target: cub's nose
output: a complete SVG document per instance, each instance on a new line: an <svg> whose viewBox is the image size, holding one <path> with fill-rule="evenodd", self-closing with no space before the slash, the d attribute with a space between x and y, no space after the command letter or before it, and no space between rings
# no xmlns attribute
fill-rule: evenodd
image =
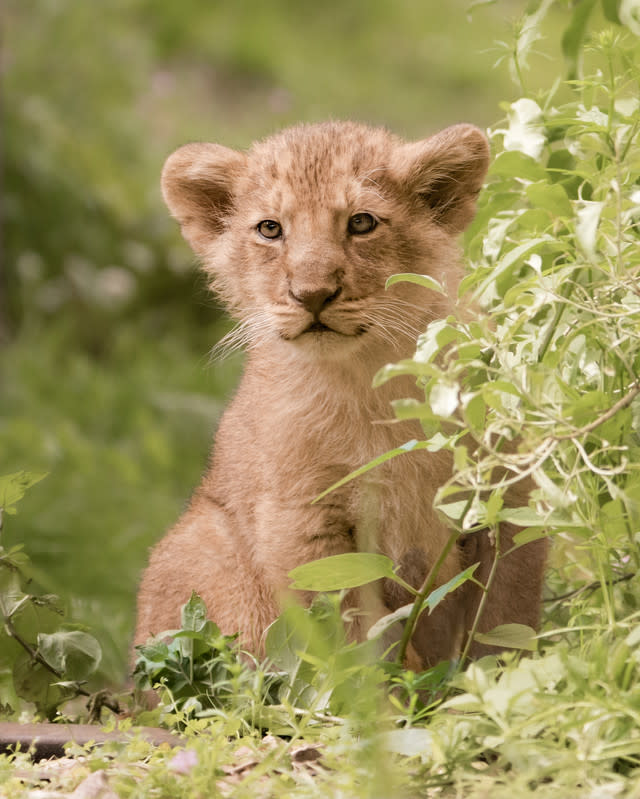
<svg viewBox="0 0 640 799"><path fill-rule="evenodd" d="M340 286L335 290L332 288L323 287L321 288L309 288L311 289L300 288L295 290L289 289L289 296L295 301L301 305L308 311L317 317L324 308L338 297L342 290Z"/></svg>

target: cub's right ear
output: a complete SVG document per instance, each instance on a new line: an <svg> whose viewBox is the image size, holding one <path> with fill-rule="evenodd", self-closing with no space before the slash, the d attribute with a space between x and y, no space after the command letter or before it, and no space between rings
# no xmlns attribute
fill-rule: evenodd
<svg viewBox="0 0 640 799"><path fill-rule="evenodd" d="M235 186L246 165L246 154L215 144L205 143L193 143L181 147L168 158L163 169L161 181L163 197L171 213L180 223L183 236L197 254L203 256L211 242L224 228L224 220L232 209Z"/></svg>

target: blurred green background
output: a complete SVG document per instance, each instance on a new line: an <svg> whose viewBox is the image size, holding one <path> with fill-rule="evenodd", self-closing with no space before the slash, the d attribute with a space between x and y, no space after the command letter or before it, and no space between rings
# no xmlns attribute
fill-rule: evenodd
<svg viewBox="0 0 640 799"><path fill-rule="evenodd" d="M18 516L5 519L3 544L23 542L35 565L41 588L63 595L75 619L89 624L106 651L103 675L115 681L123 678L131 632L137 579L150 545L175 521L203 469L214 427L239 375L241 358L211 364L207 353L230 324L204 289L192 257L161 202L158 178L166 154L183 142L205 139L240 147L294 121L349 118L387 125L400 134L419 138L458 120L486 126L500 117L499 101L517 98L506 68L492 69L501 52L495 40L510 40L510 19L525 7L519 2L483 4L468 14L469 0L325 0L217 1L106 0L100 3L71 0L5 0L3 5L2 214L0 293L0 474L22 470L50 473L21 503ZM555 65L541 62L538 72L557 73Z"/></svg>

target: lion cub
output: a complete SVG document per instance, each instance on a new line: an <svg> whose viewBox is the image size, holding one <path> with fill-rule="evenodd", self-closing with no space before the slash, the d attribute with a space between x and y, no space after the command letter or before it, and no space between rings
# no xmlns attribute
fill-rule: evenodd
<svg viewBox="0 0 640 799"><path fill-rule="evenodd" d="M448 314L451 303L440 295L402 282L385 291L385 280L394 273L413 272L434 276L454 297L460 273L455 239L472 218L489 159L487 140L477 127L459 124L422 141L406 142L384 130L350 123L293 126L241 153L216 144L188 144L169 157L162 175L163 196L189 244L201 259L213 287L239 321L248 359L238 391L220 423L209 468L180 521L154 549L140 585L135 643L179 624L179 610L194 589L203 597L211 617L225 633L240 632L242 646L260 654L266 628L276 618L293 567L321 557L360 550L382 552L394 560L407 582L419 587L449 535L432 506L435 492L451 470L449 454L420 452L396 458L312 504L329 485L376 456L422 434L416 422L388 423L392 397L421 396L413 381L398 379L373 390L371 380L381 366L413 355L416 337L432 319ZM481 629L509 622L537 625L545 548L537 541L502 559L486 604ZM481 593L469 584L422 619L412 641L411 666L416 669L456 655L475 612ZM359 609L350 634L361 639L373 621L410 600L391 582L370 590L352 591L345 603ZM494 554L488 535L475 534L448 555L437 577L443 583L471 563L482 562L476 575L485 580ZM513 531L506 528L500 535L507 548Z"/></svg>

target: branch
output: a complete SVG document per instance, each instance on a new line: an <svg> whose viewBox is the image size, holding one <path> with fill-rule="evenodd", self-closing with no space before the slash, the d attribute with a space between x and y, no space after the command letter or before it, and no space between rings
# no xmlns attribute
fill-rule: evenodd
<svg viewBox="0 0 640 799"><path fill-rule="evenodd" d="M566 440L570 440L589 433L605 422L612 418L619 411L629 405L640 392L640 380L637 379L631 390L599 417L590 423L578 429L571 433L558 436L554 436L554 440L559 441Z"/></svg>
<svg viewBox="0 0 640 799"><path fill-rule="evenodd" d="M592 592L602 587L602 583L599 581L593 581L574 590L561 595L544 598L543 603L553 603L558 602L578 596L584 592ZM628 573L610 581L606 584L613 586L630 580L637 575L634 573Z"/></svg>
<svg viewBox="0 0 640 799"><path fill-rule="evenodd" d="M14 626L10 617L5 617L4 622L6 631L29 655L33 661L41 665L59 680L63 679L64 675L56 669L44 658L40 652L23 639ZM120 714L121 710L117 701L112 701L107 698L102 697L99 704L106 707L116 714ZM90 698L94 697L90 692L76 684L75 689L78 695Z"/></svg>

